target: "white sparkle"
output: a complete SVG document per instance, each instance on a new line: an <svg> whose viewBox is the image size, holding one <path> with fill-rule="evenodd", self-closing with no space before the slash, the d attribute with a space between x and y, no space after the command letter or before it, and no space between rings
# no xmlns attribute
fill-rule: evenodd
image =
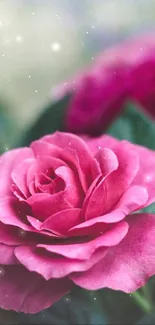
<svg viewBox="0 0 155 325"><path fill-rule="evenodd" d="M92 299L96 300L98 298L95 297Z"/></svg>
<svg viewBox="0 0 155 325"><path fill-rule="evenodd" d="M140 52L141 51L144 49L140 48Z"/></svg>
<svg viewBox="0 0 155 325"><path fill-rule="evenodd" d="M39 90L35 90L36 94L38 91Z"/></svg>
<svg viewBox="0 0 155 325"><path fill-rule="evenodd" d="M92 60L94 60L94 57L92 57Z"/></svg>
<svg viewBox="0 0 155 325"><path fill-rule="evenodd" d="M93 24L92 26L93 30L95 27Z"/></svg>
<svg viewBox="0 0 155 325"><path fill-rule="evenodd" d="M86 34L90 33L88 32L87 30Z"/></svg>
<svg viewBox="0 0 155 325"><path fill-rule="evenodd" d="M9 78L9 83L11 81Z"/></svg>
<svg viewBox="0 0 155 325"><path fill-rule="evenodd" d="M101 150L101 146L99 146L98 149Z"/></svg>
<svg viewBox="0 0 155 325"><path fill-rule="evenodd" d="M2 54L3 57L6 55Z"/></svg>
<svg viewBox="0 0 155 325"><path fill-rule="evenodd" d="M28 76L30 80L31 76L31 75Z"/></svg>
<svg viewBox="0 0 155 325"><path fill-rule="evenodd" d="M16 38L16 42L20 43L21 41L22 43L23 39L21 35L17 35Z"/></svg>
<svg viewBox="0 0 155 325"><path fill-rule="evenodd" d="M150 174L146 175L145 178L146 182L148 182L152 181L153 176Z"/></svg>
<svg viewBox="0 0 155 325"><path fill-rule="evenodd" d="M1 28L3 24L1 20L0 22L0 26Z"/></svg>
<svg viewBox="0 0 155 325"><path fill-rule="evenodd" d="M33 13L32 11L32 15L35 15L34 11Z"/></svg>
<svg viewBox="0 0 155 325"><path fill-rule="evenodd" d="M0 276L3 276L5 272L4 268L2 267L0 267Z"/></svg>
<svg viewBox="0 0 155 325"><path fill-rule="evenodd" d="M19 236L24 237L26 234L27 233L23 230L20 230L19 232Z"/></svg>
<svg viewBox="0 0 155 325"><path fill-rule="evenodd" d="M57 42L55 42L51 44L51 48L53 52L59 52L61 47L59 43Z"/></svg>

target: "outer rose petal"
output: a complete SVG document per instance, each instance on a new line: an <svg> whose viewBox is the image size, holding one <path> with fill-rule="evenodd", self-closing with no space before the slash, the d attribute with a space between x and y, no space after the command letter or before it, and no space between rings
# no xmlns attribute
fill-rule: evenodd
<svg viewBox="0 0 155 325"><path fill-rule="evenodd" d="M17 149L11 150L5 153L0 156L0 196L3 196L12 194L11 187L12 182L11 177L11 172L24 160L28 158L33 158L33 153L31 149L29 148L19 148L21 149Z"/></svg>
<svg viewBox="0 0 155 325"><path fill-rule="evenodd" d="M18 203L16 198L7 196L2 198L0 198L0 221L5 224L8 225L16 226L24 230L28 230L29 231L33 230L33 228L22 221L22 216L21 218L20 210L17 209L17 205Z"/></svg>
<svg viewBox="0 0 155 325"><path fill-rule="evenodd" d="M18 261L15 256L14 253L14 249L16 248L9 246L5 246L7 245L0 244L0 264L5 265L10 265L17 264L18 262Z"/></svg>
<svg viewBox="0 0 155 325"><path fill-rule="evenodd" d="M60 280L52 279L47 281L37 274L36 273L27 271L24 267L20 266L4 266L4 274L0 278L0 307L4 309L11 310L9 309L19 312L29 313L34 314L39 312L44 309L49 307L72 289L73 285L68 279L58 279Z"/></svg>
<svg viewBox="0 0 155 325"><path fill-rule="evenodd" d="M116 246L111 248L103 260L90 269L90 270L80 274L74 274L69 277L74 281L74 283L84 288L94 290L106 287L117 290L123 291L127 293L133 292L145 284L149 277L153 276L155 273L155 244L154 246L155 238L155 215L147 214L136 214L128 217L129 227L128 235Z"/></svg>
<svg viewBox="0 0 155 325"><path fill-rule="evenodd" d="M15 249L15 255L21 264L25 266L30 272L36 272L42 276L47 280L54 278L63 278L67 276L73 272L79 272L87 270L103 258L107 252L108 248L103 247L98 250L94 252L89 260L84 260L68 259L63 257L57 256L49 256L46 251L43 250L39 252L30 247L26 246L20 246Z"/></svg>
<svg viewBox="0 0 155 325"><path fill-rule="evenodd" d="M99 137L95 138L92 138L88 136L83 135L85 136L81 136L82 138L87 144L90 150L94 156L96 155L99 149L108 148L112 150L116 148L116 146L121 142L118 139L114 138L111 136L107 135L103 135Z"/></svg>
<svg viewBox="0 0 155 325"><path fill-rule="evenodd" d="M130 147L137 152L139 160L139 171L133 181L133 184L138 185L144 186L147 189L149 196L147 203L147 205L151 204L155 199L155 167L154 169L155 163L155 152L147 148L137 145L131 143L127 141L120 141L110 136L104 135L96 139L92 139L88 137L83 137L90 149L94 154L94 155L98 152L98 147L103 148L107 147L115 151L118 148L116 147L121 148L122 144L127 147L130 148Z"/></svg>
<svg viewBox="0 0 155 325"><path fill-rule="evenodd" d="M123 239L126 234L128 230L128 225L127 223L123 221L114 225L108 230L103 234L101 232L100 236L90 241L84 242L67 243L64 245L51 245L43 244L37 245L37 247L44 248L49 252L57 254L71 259L88 260L90 259L92 255L97 249L105 247L113 246L117 244Z"/></svg>
<svg viewBox="0 0 155 325"><path fill-rule="evenodd" d="M140 167L139 171L133 183L136 184L144 186L147 189L149 196L147 203L147 206L155 201L155 152L141 146L135 146L135 150L137 150L138 156L139 154ZM132 146L134 146L135 145L129 144Z"/></svg>

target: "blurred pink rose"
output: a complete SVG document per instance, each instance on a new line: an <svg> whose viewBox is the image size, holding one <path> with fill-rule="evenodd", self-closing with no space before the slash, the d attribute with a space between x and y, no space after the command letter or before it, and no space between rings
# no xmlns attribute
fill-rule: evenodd
<svg viewBox="0 0 155 325"><path fill-rule="evenodd" d="M29 148L20 148L6 152L0 158L0 265L0 307L28 313L36 313L49 306L71 290L75 284L87 289L97 289L106 287L127 292L132 292L144 285L147 279L155 273L155 215L136 212L155 201L155 153L145 148L133 145L126 141L121 142L111 137L105 136L91 140L85 137L81 138L68 133L56 133L44 137L32 143Z"/></svg>
<svg viewBox="0 0 155 325"><path fill-rule="evenodd" d="M104 51L104 53L98 57L93 66L79 76L74 78L70 82L66 82L59 87L57 87L53 93L56 97L62 96L69 91L73 93L71 101L69 105L66 121L66 129L70 132L80 133L99 134L105 130L110 122L112 122L116 116L121 110L125 101L132 100L136 101L148 114L155 118L155 39L154 35L146 35L137 39L133 39L115 47Z"/></svg>

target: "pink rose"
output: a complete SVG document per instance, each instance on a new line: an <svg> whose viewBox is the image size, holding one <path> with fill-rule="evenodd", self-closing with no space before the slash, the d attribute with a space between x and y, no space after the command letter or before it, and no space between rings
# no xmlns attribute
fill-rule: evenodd
<svg viewBox="0 0 155 325"><path fill-rule="evenodd" d="M98 57L93 66L79 76L74 78L69 83L65 82L62 86L55 88L55 96L58 97L70 92L72 93L72 98L69 104L66 120L66 131L78 133L100 134L108 125L120 112L125 102L129 100L134 100L149 114L155 118L155 39L154 35L148 35L125 42L121 45L104 51L103 54Z"/></svg>
<svg viewBox="0 0 155 325"><path fill-rule="evenodd" d="M71 290L75 284L87 289L97 289L106 287L127 292L131 292L144 285L147 279L155 273L155 215L136 212L155 201L155 153L145 148L134 145L126 141L121 142L111 137L105 136L95 139L82 138L68 133L56 133L44 137L32 143L29 148L20 148L6 152L0 158L0 289L0 307L28 313L36 313L49 306Z"/></svg>

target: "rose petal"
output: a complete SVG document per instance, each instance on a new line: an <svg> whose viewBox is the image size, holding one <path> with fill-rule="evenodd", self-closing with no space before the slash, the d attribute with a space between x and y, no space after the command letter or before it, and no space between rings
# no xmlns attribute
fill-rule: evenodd
<svg viewBox="0 0 155 325"><path fill-rule="evenodd" d="M55 145L56 146L63 149L60 155L61 159L65 159L69 158L69 159L76 167L77 168L81 183L83 187L83 190L86 191L94 178L97 177L100 171L99 167L96 160L93 157L88 147L85 142L79 137L75 135L68 133L63 133L57 132L52 135L49 135L42 138L42 140ZM85 157L85 159L82 158Z"/></svg>
<svg viewBox="0 0 155 325"><path fill-rule="evenodd" d="M19 232L19 230L18 228L7 225L4 224L0 222L0 243L5 244L10 246L15 245L13 246L20 245L22 242L23 244L23 237L19 236L19 234L17 231L17 228ZM18 233L18 235L16 234Z"/></svg>
<svg viewBox="0 0 155 325"><path fill-rule="evenodd" d="M92 234L99 231L104 231L105 227L106 224L110 223L114 223L120 221L125 218L128 214L133 212L145 205L148 199L148 195L146 189L140 186L132 186L127 190L121 198L117 205L115 206L113 211L112 212L99 217L94 218L84 222L76 226L69 230L69 234L72 236L76 236Z"/></svg>
<svg viewBox="0 0 155 325"><path fill-rule="evenodd" d="M81 242L61 245L47 245L41 244L37 245L37 247L44 248L49 252L58 254L66 257L72 259L76 259L85 260L89 259L96 250L102 247L107 247L112 246L117 244L123 239L126 234L128 230L128 225L127 223L123 221L115 225L110 229L103 234L96 238L90 241L85 242Z"/></svg>
<svg viewBox="0 0 155 325"><path fill-rule="evenodd" d="M73 285L68 279L58 279L60 280L52 279L47 281L37 274L27 271L24 267L20 266L4 266L4 275L0 279L0 307L4 309L33 314L40 312L44 309L49 307L72 289Z"/></svg>
<svg viewBox="0 0 155 325"><path fill-rule="evenodd" d="M97 160L99 161L101 169L103 173L103 176L101 180L96 187L88 199L88 194L86 197L83 208L83 212L85 215L85 219L87 220L100 216L104 213L107 196L106 179L110 173L111 173L118 168L118 161L116 156L111 150L104 148L106 149L100 150L99 149L99 153L97 155Z"/></svg>
<svg viewBox="0 0 155 325"><path fill-rule="evenodd" d="M112 173L107 177L105 181L107 194L106 199L104 204L104 208L103 212L104 214L108 212L117 202L125 191L131 185L139 170L139 162L138 155L136 151L132 149L128 143L123 144L123 142L115 148L114 151L117 157L119 162L119 166L117 170Z"/></svg>
<svg viewBox="0 0 155 325"><path fill-rule="evenodd" d="M73 227L81 222L81 209L69 209L67 210L61 211L53 215L44 221L41 226L40 229L49 230L53 232L60 233L64 235L67 235L69 229Z"/></svg>
<svg viewBox="0 0 155 325"><path fill-rule="evenodd" d="M79 271L79 272L87 270L93 266L96 263L103 258L107 252L107 248L103 248L97 251L93 254L89 260L84 260L68 259L61 256L52 257L52 253L50 257L46 250L42 250L42 252L39 252L31 247L25 246L20 246L15 249L15 255L21 264L25 266L28 270L32 272L36 272L43 276L46 280L48 280L52 278L62 278L70 274L70 273Z"/></svg>
<svg viewBox="0 0 155 325"><path fill-rule="evenodd" d="M99 163L103 176L107 176L108 175L115 170L117 170L117 169L119 165L117 157L114 152L110 149L106 148L100 149L100 146L99 149L95 157Z"/></svg>
<svg viewBox="0 0 155 325"><path fill-rule="evenodd" d="M55 174L63 179L66 185L66 188L64 192L64 200L69 202L73 207L79 207L81 204L83 200L83 192L78 179L77 175L71 169L71 168L65 166L61 166L63 167L60 167L55 170Z"/></svg>
<svg viewBox="0 0 155 325"><path fill-rule="evenodd" d="M39 193L34 195L27 200L27 203L31 206L33 213L34 216L41 221L43 221L45 220L52 215L60 211L67 209L72 208L72 207L71 203L66 200L65 199L65 195L64 191L62 191L60 192L52 195L45 193Z"/></svg>
<svg viewBox="0 0 155 325"><path fill-rule="evenodd" d="M0 158L0 196L3 196L12 194L11 185L12 184L11 177L11 172L24 160L28 158L33 158L33 153L31 149L29 148L21 148L17 149L11 150L1 155Z"/></svg>
<svg viewBox="0 0 155 325"><path fill-rule="evenodd" d="M137 184L146 187L149 197L147 202L147 206L155 201L155 152L146 148L140 146L136 146L136 150L139 156L140 166L139 171L133 183L137 185ZM132 143L131 146L133 146Z"/></svg>
<svg viewBox="0 0 155 325"><path fill-rule="evenodd" d="M15 247L7 246L3 244L0 244L0 264L5 265L10 265L17 264L18 262L14 254L14 251Z"/></svg>
<svg viewBox="0 0 155 325"><path fill-rule="evenodd" d="M115 151L116 147L120 147L121 148L123 142L123 145L129 148L130 147L137 152L139 160L139 170L136 176L133 180L133 184L138 185L144 186L147 189L149 196L147 204L148 205L154 202L155 198L155 168L154 170L155 162L155 156L154 151L144 147L130 143L127 141L120 141L110 136L104 135L103 136L96 138L98 139L94 139L87 137L83 137L90 149L94 154L94 155L98 152L98 147L102 148L106 147L111 149ZM145 159L143 158L146 157Z"/></svg>
<svg viewBox="0 0 155 325"><path fill-rule="evenodd" d="M92 138L88 136L81 136L82 138L87 144L90 150L94 156L98 153L98 150L100 150L104 148L108 148L112 150L121 142L119 140L108 135L103 135L101 136L96 138Z"/></svg>
<svg viewBox="0 0 155 325"><path fill-rule="evenodd" d="M26 199L29 195L29 192L26 181L26 175L29 168L34 162L35 160L31 158L32 159L26 159L24 160L12 171L11 176L12 180L17 187L24 196Z"/></svg>
<svg viewBox="0 0 155 325"><path fill-rule="evenodd" d="M19 208L17 199L7 196L3 198L0 198L0 221L5 224L8 225L17 226L24 230L32 231L32 228L22 221L22 218L20 208Z"/></svg>
<svg viewBox="0 0 155 325"><path fill-rule="evenodd" d="M155 215L147 214L137 214L128 217L129 226L129 231L125 238L116 246L111 248L103 260L90 269L90 270L80 274L75 274L70 276L74 283L87 289L96 290L106 287L116 290L121 290L127 293L136 291L140 287L144 286L149 277L153 276L155 273L155 247L154 243L155 233Z"/></svg>

